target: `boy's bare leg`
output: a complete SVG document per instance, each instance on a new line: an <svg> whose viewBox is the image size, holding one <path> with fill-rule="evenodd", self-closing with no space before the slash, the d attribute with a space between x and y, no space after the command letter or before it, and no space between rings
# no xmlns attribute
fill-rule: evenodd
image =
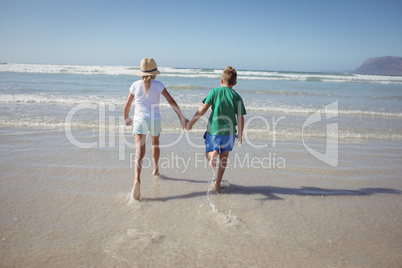
<svg viewBox="0 0 402 268"><path fill-rule="evenodd" d="M229 151L225 151L227 152L220 154L220 159L217 174L215 185L215 188L216 192L219 192L221 188L220 186L222 179L223 176L226 169L228 159Z"/></svg>
<svg viewBox="0 0 402 268"><path fill-rule="evenodd" d="M215 169L217 164L217 158L218 152L216 151L210 151L212 152L207 152L206 154L206 158L209 162L209 167L210 165L211 169Z"/></svg>
<svg viewBox="0 0 402 268"><path fill-rule="evenodd" d="M136 155L135 159L134 176L134 185L132 193L132 197L137 200L139 200L140 196L140 185L141 181L140 177L141 173L143 159L145 155L146 147L145 148L146 142L146 135L140 134L135 134Z"/></svg>
<svg viewBox="0 0 402 268"><path fill-rule="evenodd" d="M158 176L160 175L159 170L159 165L158 167L160 157L160 153L159 140L160 135L156 136L152 136L151 134L152 153L154 166L153 173L154 176Z"/></svg>

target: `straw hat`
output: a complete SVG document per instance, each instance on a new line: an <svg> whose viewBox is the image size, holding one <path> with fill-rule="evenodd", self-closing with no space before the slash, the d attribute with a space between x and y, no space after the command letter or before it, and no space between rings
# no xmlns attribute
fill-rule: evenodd
<svg viewBox="0 0 402 268"><path fill-rule="evenodd" d="M152 58L143 58L140 64L140 70L137 74L137 75L142 76L151 76L153 75L160 74L160 71L157 69L157 65L154 59Z"/></svg>

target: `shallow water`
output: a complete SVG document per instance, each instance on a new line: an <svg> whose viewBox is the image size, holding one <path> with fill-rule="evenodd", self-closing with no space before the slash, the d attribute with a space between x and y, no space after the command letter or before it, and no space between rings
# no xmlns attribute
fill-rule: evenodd
<svg viewBox="0 0 402 268"><path fill-rule="evenodd" d="M183 141L161 151L161 175L158 179L151 175L152 166L143 168L142 201L131 200L130 195L133 179L130 156L134 149L126 148L125 160L120 160L118 147L84 149L73 146L62 131L2 128L0 135L1 163L0 200L2 204L0 229L2 265L18 267L27 266L46 266L189 267L221 266L227 267L399 267L402 263L400 252L402 241L400 230L402 226L402 183L400 179L401 144L397 141L340 144L339 167L333 168L310 155L299 141L282 141L274 148L259 150L245 144L234 149L230 156L230 163L225 175L224 189L218 195L210 193L212 174L203 158L203 152ZM75 132L77 139L84 142L96 140L99 133L85 130ZM163 134L161 141L166 145L178 139L178 134ZM251 159L266 159L258 169L245 158L248 153ZM285 166L273 166L273 152L277 160L281 157L285 160ZM193 142L201 142L201 135L191 134ZM324 143L316 142L315 148L325 147ZM182 160L188 161L187 170ZM268 162L271 151L271 168ZM264 140L253 140L255 144ZM146 158L151 156L148 149Z"/></svg>
<svg viewBox="0 0 402 268"><path fill-rule="evenodd" d="M275 136L279 139L299 139L303 134L311 137L324 138L335 135L342 141L391 140L402 140L402 76L376 76L343 74L278 72L239 70L238 84L233 88L242 96L247 111L246 122L246 134L265 138ZM119 66L78 66L19 64L2 64L0 68L0 127L20 127L64 130L65 126L73 129L101 129L107 132L123 133L129 130L124 127L122 116L122 110L131 84L139 78L135 74L139 67ZM162 82L183 110L185 117L191 117L212 88L220 86L220 70L167 68L161 68L162 73L156 78ZM165 133L180 133L180 125L176 115L162 96L161 101L162 127ZM340 132L328 134L326 124L338 122ZM321 120L305 127L304 122L313 114L319 115ZM195 125L194 130L200 132L205 131L205 119Z"/></svg>

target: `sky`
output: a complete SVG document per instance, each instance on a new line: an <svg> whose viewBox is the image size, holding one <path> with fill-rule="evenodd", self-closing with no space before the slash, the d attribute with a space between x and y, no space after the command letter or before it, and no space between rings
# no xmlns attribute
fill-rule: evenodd
<svg viewBox="0 0 402 268"><path fill-rule="evenodd" d="M138 66L142 58L151 57L155 59L159 66L193 68L223 68L229 64L238 69L284 71L350 71L361 65L367 58L385 56L402 56L402 0L345 0L330 1L290 0L236 1L203 0L169 1L76 0L0 0L0 62L19 63Z"/></svg>

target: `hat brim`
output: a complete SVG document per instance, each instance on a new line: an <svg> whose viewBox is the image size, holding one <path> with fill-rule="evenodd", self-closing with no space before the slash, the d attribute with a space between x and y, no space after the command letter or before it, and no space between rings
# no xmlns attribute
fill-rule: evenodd
<svg viewBox="0 0 402 268"><path fill-rule="evenodd" d="M161 71L157 70L150 72L144 72L140 70L137 74L139 76L150 76L158 74L160 74L160 72Z"/></svg>

